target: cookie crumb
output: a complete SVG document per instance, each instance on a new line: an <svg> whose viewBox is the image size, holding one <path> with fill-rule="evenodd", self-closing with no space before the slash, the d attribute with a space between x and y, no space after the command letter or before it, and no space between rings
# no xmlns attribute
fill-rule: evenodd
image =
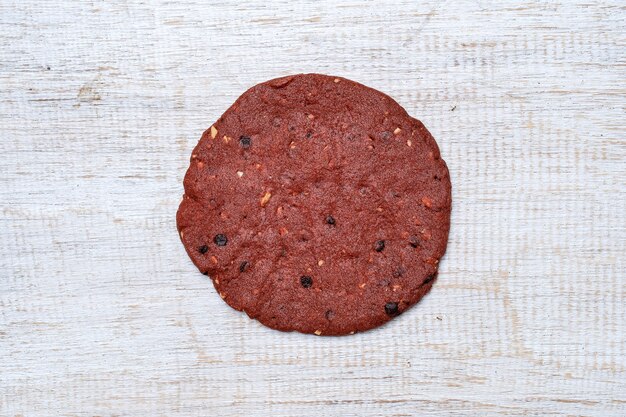
<svg viewBox="0 0 626 417"><path fill-rule="evenodd" d="M228 136L224 135L223 137L223 141L226 143L229 143L231 140L232 139Z"/></svg>
<svg viewBox="0 0 626 417"><path fill-rule="evenodd" d="M422 197L421 202L422 200L422 203L425 207L430 208L432 207L432 200L428 197L424 196L426 197Z"/></svg>
<svg viewBox="0 0 626 417"><path fill-rule="evenodd" d="M412 145L412 141L411 140L407 140L407 146L411 147Z"/></svg>
<svg viewBox="0 0 626 417"><path fill-rule="evenodd" d="M400 134L402 130L400 127L398 127L392 132L396 135Z"/></svg>
<svg viewBox="0 0 626 417"><path fill-rule="evenodd" d="M216 138L218 132L216 128L214 127L216 126L211 126L210 131L212 140L213 139L215 139L215 136Z"/></svg>
<svg viewBox="0 0 626 417"><path fill-rule="evenodd" d="M240 179L244 174L245 173L241 171L237 171L237 174Z"/></svg>
<svg viewBox="0 0 626 417"><path fill-rule="evenodd" d="M335 78L334 81L334 83L339 83L340 81L340 79L339 78Z"/></svg>
<svg viewBox="0 0 626 417"><path fill-rule="evenodd" d="M314 334L319 336L320 334L321 336L322 332L321 330L316 330L314 333Z"/></svg>
<svg viewBox="0 0 626 417"><path fill-rule="evenodd" d="M312 114L308 114L307 116L309 120L312 120L316 117Z"/></svg>
<svg viewBox="0 0 626 417"><path fill-rule="evenodd" d="M324 260L319 260L318 262L318 266L320 266L324 265L325 261L324 263Z"/></svg>

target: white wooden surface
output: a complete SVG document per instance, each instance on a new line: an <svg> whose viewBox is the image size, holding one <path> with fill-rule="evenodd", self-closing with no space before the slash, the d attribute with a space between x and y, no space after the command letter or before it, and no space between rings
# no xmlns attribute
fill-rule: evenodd
<svg viewBox="0 0 626 417"><path fill-rule="evenodd" d="M493 2L484 0L367 2L347 1L194 1L47 1L0 0L0 415L5 416L570 416L626 416L626 141L625 137L626 11L623 1ZM387 92L424 122L438 140L452 175L454 200L451 238L436 287L417 307L385 327L352 337L324 338L272 331L228 308L187 258L175 230L175 217L190 152L204 130L248 87L265 79L298 72L319 72L345 76Z"/></svg>

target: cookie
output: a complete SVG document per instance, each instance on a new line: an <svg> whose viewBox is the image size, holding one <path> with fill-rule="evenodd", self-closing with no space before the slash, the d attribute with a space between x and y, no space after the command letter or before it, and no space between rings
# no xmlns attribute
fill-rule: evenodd
<svg viewBox="0 0 626 417"><path fill-rule="evenodd" d="M324 335L342 335L374 328L405 312L428 292L437 276L438 264L446 249L450 222L451 188L448 170L435 141L421 122L409 116L401 106L385 94L344 78L313 74L303 74L266 81L247 90L204 134L193 151L184 182L185 192L177 214L177 227L186 251L199 270L211 278L219 295L232 307L274 329Z"/></svg>

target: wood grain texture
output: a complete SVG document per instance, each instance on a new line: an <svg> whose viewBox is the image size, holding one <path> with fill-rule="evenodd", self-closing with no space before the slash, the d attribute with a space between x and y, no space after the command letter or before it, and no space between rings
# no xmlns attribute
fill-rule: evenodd
<svg viewBox="0 0 626 417"><path fill-rule="evenodd" d="M221 1L0 1L0 416L519 416L626 416L626 270L625 9L623 1L491 2L485 0L376 2L336 1L225 2ZM449 248L433 291L420 304L387 326L351 337L325 338L274 332L230 309L189 261L175 231L175 217L190 153L203 131L249 86L270 78L298 72L317 72L345 76L390 94L429 128L438 141L452 176L454 204Z"/></svg>

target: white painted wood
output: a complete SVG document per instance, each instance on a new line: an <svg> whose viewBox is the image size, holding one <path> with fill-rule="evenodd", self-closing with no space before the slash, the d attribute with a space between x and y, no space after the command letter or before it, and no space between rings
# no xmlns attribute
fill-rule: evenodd
<svg viewBox="0 0 626 417"><path fill-rule="evenodd" d="M349 1L66 1L0 0L0 415L5 416L539 416L626 416L626 256L625 25L624 1L490 2L485 0L365 2ZM187 258L175 230L175 217L190 152L204 130L249 86L270 78L298 72L319 72L345 76L389 93L432 131L450 168L454 190L453 222L448 252L441 265L440 279L428 298L386 327L351 337L323 338L274 332L228 308Z"/></svg>

